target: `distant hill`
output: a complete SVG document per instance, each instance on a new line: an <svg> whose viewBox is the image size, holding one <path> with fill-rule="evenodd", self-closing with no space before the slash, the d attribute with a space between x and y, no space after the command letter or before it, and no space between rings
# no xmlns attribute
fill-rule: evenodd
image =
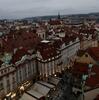
<svg viewBox="0 0 99 100"><path fill-rule="evenodd" d="M57 18L57 15L53 15L49 16L43 16L31 17L25 18L25 20L39 20L37 19L42 20L48 20L53 18Z"/></svg>
<svg viewBox="0 0 99 100"><path fill-rule="evenodd" d="M61 15L61 18L67 17L74 18L72 19L79 18L77 19L82 18L93 18L93 17L97 19L99 19L99 12L95 12L95 13L81 14L77 14L65 15ZM42 16L32 17L24 18L24 20L31 20L35 21L40 20L49 20L55 18L59 17L57 16L59 15L51 15L49 16Z"/></svg>

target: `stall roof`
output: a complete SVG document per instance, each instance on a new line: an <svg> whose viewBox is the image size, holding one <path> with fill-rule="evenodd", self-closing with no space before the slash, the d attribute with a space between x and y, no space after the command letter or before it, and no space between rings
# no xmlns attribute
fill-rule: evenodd
<svg viewBox="0 0 99 100"><path fill-rule="evenodd" d="M46 82L40 81L37 82L47 87L52 89L52 88L56 87L55 86Z"/></svg>
<svg viewBox="0 0 99 100"><path fill-rule="evenodd" d="M59 78L60 79L53 77L49 77L49 81L48 82L53 84L57 86L61 79Z"/></svg>
<svg viewBox="0 0 99 100"><path fill-rule="evenodd" d="M22 97L21 96L20 100L37 100L37 99L33 97L26 93L24 93Z"/></svg>
<svg viewBox="0 0 99 100"><path fill-rule="evenodd" d="M42 94L42 96L46 96L49 92L50 90L51 89L39 83L35 83L32 87L31 90L32 90L39 93L40 94Z"/></svg>
<svg viewBox="0 0 99 100"><path fill-rule="evenodd" d="M44 96L40 93L34 90L30 90L28 91L27 92L27 93L35 97L36 98L40 99L40 98Z"/></svg>

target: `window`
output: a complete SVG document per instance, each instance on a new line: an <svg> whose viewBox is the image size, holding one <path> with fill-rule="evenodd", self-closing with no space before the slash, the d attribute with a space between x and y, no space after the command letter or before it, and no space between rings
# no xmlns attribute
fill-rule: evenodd
<svg viewBox="0 0 99 100"><path fill-rule="evenodd" d="M8 78L9 78L9 75L5 76Z"/></svg>
<svg viewBox="0 0 99 100"><path fill-rule="evenodd" d="M12 75L14 76L15 73L13 71Z"/></svg>
<svg viewBox="0 0 99 100"><path fill-rule="evenodd" d="M85 54L85 57L88 57L88 54Z"/></svg>
<svg viewBox="0 0 99 100"><path fill-rule="evenodd" d="M4 72L6 73L7 71L5 68Z"/></svg>
<svg viewBox="0 0 99 100"><path fill-rule="evenodd" d="M10 82L11 81L7 80L7 87L10 87Z"/></svg>
<svg viewBox="0 0 99 100"><path fill-rule="evenodd" d="M5 89L3 87L3 83L0 83L0 90L1 90Z"/></svg>
<svg viewBox="0 0 99 100"><path fill-rule="evenodd" d="M10 71L10 68L8 68L8 71Z"/></svg>
<svg viewBox="0 0 99 100"><path fill-rule="evenodd" d="M12 82L13 80L13 85L15 82L15 78L13 76Z"/></svg>
<svg viewBox="0 0 99 100"><path fill-rule="evenodd" d="M8 93L10 90L10 82L11 81L7 80L7 85L6 85Z"/></svg>
<svg viewBox="0 0 99 100"><path fill-rule="evenodd" d="M43 37L44 39L44 35L43 33Z"/></svg>
<svg viewBox="0 0 99 100"><path fill-rule="evenodd" d="M2 69L1 74L3 74L3 70Z"/></svg>
<svg viewBox="0 0 99 100"><path fill-rule="evenodd" d="M20 81L22 81L22 76L20 76Z"/></svg>

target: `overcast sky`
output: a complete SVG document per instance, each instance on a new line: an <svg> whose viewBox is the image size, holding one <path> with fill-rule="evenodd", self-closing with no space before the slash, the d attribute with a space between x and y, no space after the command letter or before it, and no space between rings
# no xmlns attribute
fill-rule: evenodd
<svg viewBox="0 0 99 100"><path fill-rule="evenodd" d="M30 17L35 16L50 15L54 15L58 14L59 11L60 13L61 14L71 14L82 13L97 12L99 11L99 0L0 0L0 18L19 18Z"/></svg>

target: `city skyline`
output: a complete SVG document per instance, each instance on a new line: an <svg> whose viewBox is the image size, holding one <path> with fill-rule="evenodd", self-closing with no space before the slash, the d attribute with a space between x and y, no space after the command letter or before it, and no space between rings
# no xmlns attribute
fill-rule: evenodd
<svg viewBox="0 0 99 100"><path fill-rule="evenodd" d="M99 1L97 0L74 0L76 1L72 0L0 0L0 18L20 18L31 17L38 16L51 15L55 15L59 12L61 12L59 13L63 15L72 14L78 14L83 13L98 12L99 6L98 8Z"/></svg>

